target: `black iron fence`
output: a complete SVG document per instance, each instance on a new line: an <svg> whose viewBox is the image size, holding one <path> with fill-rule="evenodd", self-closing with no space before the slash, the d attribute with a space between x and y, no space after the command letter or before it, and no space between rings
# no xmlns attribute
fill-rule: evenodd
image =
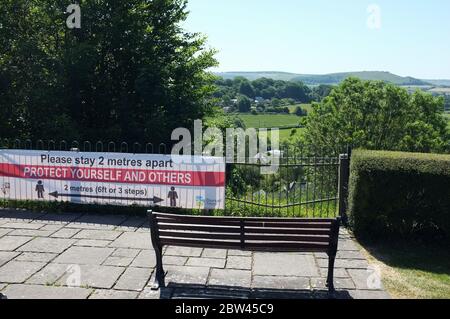
<svg viewBox="0 0 450 319"><path fill-rule="evenodd" d="M331 154L324 152L310 152L299 150L279 150L277 154L278 163L265 163L263 159L266 154L259 154L255 157L248 157L243 160L236 160L227 164L226 177L226 195L225 214L240 216L308 217L316 218L342 216L345 222L347 204L349 169L349 165L351 153L350 148L341 154ZM107 142L38 140L0 139L0 148L32 150L96 152L113 152L139 154L170 154L172 148L163 143L149 143ZM273 158L275 149L270 154Z"/></svg>
<svg viewBox="0 0 450 319"><path fill-rule="evenodd" d="M334 217L341 214L345 219L346 203L346 197L348 185L348 172L349 154L311 154L300 152L287 152L280 151L279 164L274 166L274 170L269 174L263 171L269 165L254 163L254 159L249 158L245 163L238 163L228 164L227 201L226 210L228 214L250 216L303 217L321 218L326 217Z"/></svg>

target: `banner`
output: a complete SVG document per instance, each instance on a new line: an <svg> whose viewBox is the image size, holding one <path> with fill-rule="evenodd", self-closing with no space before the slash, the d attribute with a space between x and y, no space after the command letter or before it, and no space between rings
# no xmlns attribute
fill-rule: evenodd
<svg viewBox="0 0 450 319"><path fill-rule="evenodd" d="M6 150L0 150L0 198L18 200L67 201L75 203L122 205L160 206L193 209L224 209L225 201L225 159L218 157L174 156L170 155L109 153L68 152L52 151Z"/></svg>

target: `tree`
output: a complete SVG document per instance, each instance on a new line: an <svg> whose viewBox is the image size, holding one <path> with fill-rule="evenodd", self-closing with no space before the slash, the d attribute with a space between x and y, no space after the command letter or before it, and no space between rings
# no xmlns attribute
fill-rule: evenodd
<svg viewBox="0 0 450 319"><path fill-rule="evenodd" d="M305 85L301 82L288 82L286 83L285 83L283 88L281 89L279 94L281 99L282 98L291 98L297 101L298 101L306 103L310 102L310 89Z"/></svg>
<svg viewBox="0 0 450 319"><path fill-rule="evenodd" d="M245 96L240 96L238 99L237 103L239 112L243 113L247 113L250 112L251 106L251 100Z"/></svg>
<svg viewBox="0 0 450 319"><path fill-rule="evenodd" d="M20 137L50 139L111 140L169 142L171 131L177 127L192 128L193 120L205 117L212 109L213 76L205 71L216 64L213 51L204 49L206 38L187 32L179 26L187 17L186 0L126 0L112 3L106 0L81 2L82 29L68 29L65 25L67 1L59 0L30 1L26 0L5 0L0 2L0 106L3 113L0 117L0 137Z"/></svg>
<svg viewBox="0 0 450 319"><path fill-rule="evenodd" d="M298 116L305 116L307 115L306 111L305 111L299 106L297 106L294 113Z"/></svg>
<svg viewBox="0 0 450 319"><path fill-rule="evenodd" d="M330 94L333 87L332 85L324 85L322 84L318 86L313 88L310 94L312 100L319 102L324 98Z"/></svg>
<svg viewBox="0 0 450 319"><path fill-rule="evenodd" d="M255 97L255 91L252 85L247 81L242 81L240 85L239 92L241 94L246 96L251 99L254 99Z"/></svg>
<svg viewBox="0 0 450 319"><path fill-rule="evenodd" d="M308 115L304 137L307 148L326 150L330 152L342 152L347 145L369 149L426 152L443 152L450 149L450 139L446 129L446 124L442 115L443 99L418 91L411 95L404 89L393 85L378 81L364 81L350 77L333 90L330 95L320 103L314 103L312 112Z"/></svg>

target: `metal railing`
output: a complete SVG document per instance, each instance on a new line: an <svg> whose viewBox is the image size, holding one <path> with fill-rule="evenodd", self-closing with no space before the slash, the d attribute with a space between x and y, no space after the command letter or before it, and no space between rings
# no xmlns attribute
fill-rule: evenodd
<svg viewBox="0 0 450 319"><path fill-rule="evenodd" d="M297 149L295 150L282 150L276 170L273 174L264 174L261 170L265 165L253 158L248 158L243 162L227 164L226 177L226 194L225 215L248 216L301 217L309 217L316 218L341 216L345 222L346 218L349 172L349 165L351 153L350 148L342 154L328 154L318 151L313 153ZM163 143L148 143L144 144L136 143L108 141L108 142L38 140L0 139L0 148L32 150L58 151L109 152L140 154L170 154L171 148Z"/></svg>

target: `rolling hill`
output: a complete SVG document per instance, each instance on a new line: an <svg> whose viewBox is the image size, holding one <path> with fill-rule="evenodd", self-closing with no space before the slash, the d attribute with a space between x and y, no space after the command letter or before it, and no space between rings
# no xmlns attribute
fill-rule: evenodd
<svg viewBox="0 0 450 319"><path fill-rule="evenodd" d="M323 75L299 74L284 72L272 72L229 72L217 73L215 74L225 79L232 79L239 76L244 77L250 80L254 80L262 77L271 78L275 80L296 81L301 81L309 85L328 84L333 85L338 84L350 76L358 77L364 80L379 80L384 81L398 85L406 86L445 85L446 83L450 83L450 80L426 80L422 80L411 77L404 77L393 74L389 72L379 71L346 72L342 73L325 74Z"/></svg>

